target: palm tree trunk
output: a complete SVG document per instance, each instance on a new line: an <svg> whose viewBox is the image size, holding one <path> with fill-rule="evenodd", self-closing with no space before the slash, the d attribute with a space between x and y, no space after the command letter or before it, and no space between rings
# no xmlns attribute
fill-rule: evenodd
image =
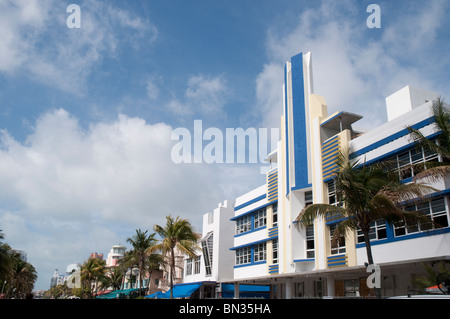
<svg viewBox="0 0 450 319"><path fill-rule="evenodd" d="M174 250L175 249L171 248L171 257L170 278L170 299L173 299L173 278L175 266L175 261Z"/></svg>
<svg viewBox="0 0 450 319"><path fill-rule="evenodd" d="M370 240L369 235L369 231L368 229L366 230L367 229L363 230L364 238L366 249L367 256L369 265L374 264L373 259L372 253ZM379 299L381 299L381 289L376 287L374 288L376 296Z"/></svg>

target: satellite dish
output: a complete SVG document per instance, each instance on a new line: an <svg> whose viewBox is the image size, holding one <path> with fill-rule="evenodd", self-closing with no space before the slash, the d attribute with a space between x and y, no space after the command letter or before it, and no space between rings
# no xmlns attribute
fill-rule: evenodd
<svg viewBox="0 0 450 319"><path fill-rule="evenodd" d="M450 290L450 273L439 273L436 278L437 286L442 293L445 294L449 294Z"/></svg>

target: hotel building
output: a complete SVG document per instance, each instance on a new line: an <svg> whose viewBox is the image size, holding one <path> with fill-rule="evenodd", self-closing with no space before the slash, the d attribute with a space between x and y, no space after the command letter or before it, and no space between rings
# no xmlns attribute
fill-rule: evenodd
<svg viewBox="0 0 450 319"><path fill-rule="evenodd" d="M272 298L333 297L374 297L374 290L367 287L366 247L361 233L356 231L335 243L331 235L339 220L339 216L316 220L311 227L298 227L295 220L304 207L310 203L336 203L333 173L337 170L336 157L339 151L352 147L355 156L367 165L386 160L393 161L401 182L410 183L415 173L409 164L440 160L439 155L416 148L405 126L409 125L419 129L429 140L434 138L441 132L436 132L431 107L438 94L407 86L386 98L387 122L365 133L355 131L352 125L363 117L343 110L328 115L325 98L313 92L311 53L299 53L287 62L284 69L283 112L281 119L281 138L276 148L267 158L271 165L265 184L233 200L226 201L212 213L204 216L201 244L202 252L196 260L186 259L184 283L204 287L206 282L215 288L215 297L224 296L224 287L234 284L234 296L242 292L241 288L256 285L270 287L268 295ZM422 225L389 224L382 220L374 222L370 233L373 258L381 270L380 283L383 296L405 295L415 288L414 279L426 275L423 264L450 263L449 190L450 179L442 179L432 185L437 190L425 202L405 208L424 212L441 226L422 229Z"/></svg>

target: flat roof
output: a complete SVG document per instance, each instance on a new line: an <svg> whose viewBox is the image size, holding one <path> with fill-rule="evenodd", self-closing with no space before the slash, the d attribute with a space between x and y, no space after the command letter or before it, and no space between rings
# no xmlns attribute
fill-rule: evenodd
<svg viewBox="0 0 450 319"><path fill-rule="evenodd" d="M333 129L338 130L340 130L342 124L342 127L348 127L352 124L363 118L363 116L356 114L348 112L341 111L333 114L324 119L321 124L321 127Z"/></svg>

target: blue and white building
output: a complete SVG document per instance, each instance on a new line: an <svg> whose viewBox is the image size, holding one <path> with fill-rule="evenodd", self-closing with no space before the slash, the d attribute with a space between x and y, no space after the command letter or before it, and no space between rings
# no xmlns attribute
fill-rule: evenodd
<svg viewBox="0 0 450 319"><path fill-rule="evenodd" d="M434 130L431 106L439 94L407 86L386 98L388 122L366 133L356 132L352 126L363 116L343 111L328 114L325 98L313 92L311 53L300 53L287 62L284 70L283 105L281 120L281 137L276 149L266 157L271 164L265 184L233 200L224 201L212 214L205 215L201 243L204 251L198 261L198 272L185 273L184 283L214 283L216 296L220 296L222 284L234 284L234 296L246 285L264 285L270 288L270 298L277 298L374 296L374 292L367 287L366 250L362 236L356 231L336 243L330 239L339 217L316 221L310 228L297 227L295 220L303 208L310 203L335 203L333 175L337 168L335 161L338 152L351 146L357 156L369 164L389 159L395 161L400 181L410 182L415 173L408 164L440 159L438 155L416 148L406 129L407 124L419 129L431 140L440 133ZM426 201L408 209L419 210L428 215L441 226L423 229L421 225L391 225L382 220L375 222L370 236L374 260L381 270L381 290L383 296L403 295L414 288L414 278L426 275L422 263L450 263L449 190L450 179L443 179L432 185L438 190ZM185 268L187 264L195 262L187 258Z"/></svg>

